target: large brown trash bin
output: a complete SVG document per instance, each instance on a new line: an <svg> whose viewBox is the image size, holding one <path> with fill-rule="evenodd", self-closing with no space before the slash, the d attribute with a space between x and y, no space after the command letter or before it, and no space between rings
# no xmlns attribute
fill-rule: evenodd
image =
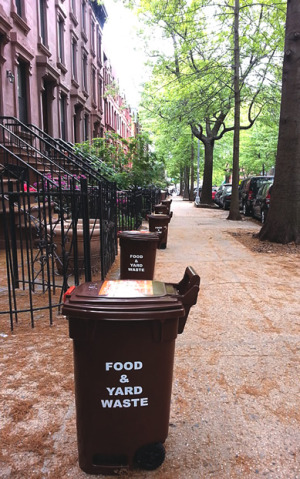
<svg viewBox="0 0 300 479"><path fill-rule="evenodd" d="M159 240L159 234L148 231L124 231L118 233L120 248L120 279L146 279L151 280L154 276L156 253Z"/></svg>
<svg viewBox="0 0 300 479"><path fill-rule="evenodd" d="M165 454L164 443L168 434L175 342L178 333L182 333L190 306L196 303L201 278L189 267L180 283L176 284L145 280L123 280L86 283L65 294L65 301L62 311L68 318L70 336L73 340L76 412L79 464L83 471L92 474L115 474L134 467L152 470L160 466L164 460Z"/></svg>
<svg viewBox="0 0 300 479"><path fill-rule="evenodd" d="M162 214L151 214L147 216L147 218L149 222L149 231L158 233L160 237L160 239L158 245L158 249L165 249L167 245L168 231L168 225L170 221L170 215Z"/></svg>

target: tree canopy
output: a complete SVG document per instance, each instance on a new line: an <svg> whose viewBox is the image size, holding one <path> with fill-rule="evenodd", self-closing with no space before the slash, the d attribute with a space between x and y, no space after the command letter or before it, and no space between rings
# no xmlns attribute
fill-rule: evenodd
<svg viewBox="0 0 300 479"><path fill-rule="evenodd" d="M150 131L154 123L162 125L160 136L169 134L168 125L173 130L179 124L190 127L194 135L203 143L205 152L202 199L205 203L211 201L211 190L214 160L214 149L216 141L223 140L234 128L232 110L234 105L233 72L234 61L233 52L233 25L234 1L212 3L205 0L171 0L167 2L141 0L137 2L130 2L137 10L144 23L144 36L150 28L150 38L146 44L149 60L153 67L151 79L145 86L142 104L143 109L142 116L143 125L150 123ZM240 29L240 54L239 75L242 118L241 129L253 126L256 119L269 109L278 95L279 87L279 73L283 44L284 11L285 1L258 3L252 0L241 0L239 9ZM156 139L156 132L154 144L166 143ZM186 129L180 126L180 130L186 135ZM156 35L160 41L152 41ZM178 161L178 172L182 161Z"/></svg>

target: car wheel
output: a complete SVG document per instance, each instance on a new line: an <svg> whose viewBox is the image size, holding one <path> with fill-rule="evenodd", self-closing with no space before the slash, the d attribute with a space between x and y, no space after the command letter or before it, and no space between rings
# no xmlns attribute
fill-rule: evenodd
<svg viewBox="0 0 300 479"><path fill-rule="evenodd" d="M250 211L246 203L244 203L243 206L243 214L246 216L250 216Z"/></svg>

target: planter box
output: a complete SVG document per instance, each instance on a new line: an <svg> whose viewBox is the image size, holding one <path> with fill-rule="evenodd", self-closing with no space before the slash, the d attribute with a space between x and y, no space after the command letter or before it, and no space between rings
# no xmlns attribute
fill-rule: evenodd
<svg viewBox="0 0 300 479"><path fill-rule="evenodd" d="M100 256L100 224L99 220L90 219L90 253L91 257L90 259L93 272L99 270L101 261ZM67 263L67 274L73 274L75 266L74 255L74 245L72 244L73 234L72 224L70 220L66 220L64 223L64 241ZM62 246L63 240L61 232L61 224L59 223L53 226L53 239L56 246L56 265L59 274L63 274L63 248ZM78 220L76 231L77 231L77 261L79 274L83 273L85 268L84 245L84 234L82 220Z"/></svg>

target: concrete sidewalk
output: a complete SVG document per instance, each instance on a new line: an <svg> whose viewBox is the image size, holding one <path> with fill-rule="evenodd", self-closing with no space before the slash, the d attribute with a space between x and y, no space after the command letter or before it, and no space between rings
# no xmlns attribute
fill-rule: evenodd
<svg viewBox="0 0 300 479"><path fill-rule="evenodd" d="M197 305L192 307L184 331L176 338L176 345L169 434L165 443L166 457L161 467L153 471L137 470L123 472L122 476L138 479L300 479L300 396L299 392L300 256L297 249L274 248L266 244L255 253L249 247L249 240L253 245L252 233L259 230L260 225L249 218L241 222L227 222L228 213L221 210L196 208L193 204L175 196L172 204L173 216L169 228L167 249L157 251L155 279L175 283L181 280L187 266L191 265L202 278ZM76 429L76 417L74 400L73 345L69 338L68 323L63 316L57 316L51 328L41 317L33 330L21 318L13 333L2 329L0 355L0 375L1 379L0 402L0 479L83 479L102 476L88 476L79 468ZM118 277L119 257L110 273L111 278Z"/></svg>
<svg viewBox="0 0 300 479"><path fill-rule="evenodd" d="M131 477L194 479L201 478L247 478L300 479L300 461L299 330L300 318L299 295L300 287L299 256L282 256L254 253L240 243L231 233L247 231L257 232L260 228L259 224L249 219L239 222L227 222L228 211L198 208L178 197L173 197L172 208L174 213L169 228L167 250L157 250L155 279L167 282L179 282L187 265L192 265L201 277L201 283L198 304L192 308L184 332L177 338L169 438L166 442L167 459L160 469L151 473L133 472Z"/></svg>

